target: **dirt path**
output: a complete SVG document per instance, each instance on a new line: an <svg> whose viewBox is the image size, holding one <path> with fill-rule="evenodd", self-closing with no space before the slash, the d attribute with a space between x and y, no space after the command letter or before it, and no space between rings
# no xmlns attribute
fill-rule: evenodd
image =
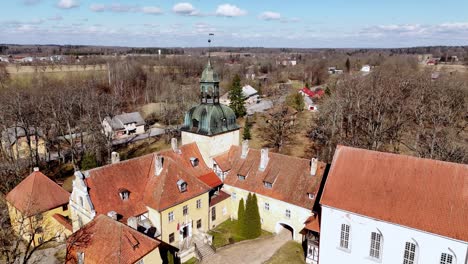
<svg viewBox="0 0 468 264"><path fill-rule="evenodd" d="M205 264L206 263L234 264L245 263L260 264L266 261L283 245L289 240L291 235L289 231L283 231L273 237L264 238L237 243L217 250L216 254L204 259L201 263Z"/></svg>

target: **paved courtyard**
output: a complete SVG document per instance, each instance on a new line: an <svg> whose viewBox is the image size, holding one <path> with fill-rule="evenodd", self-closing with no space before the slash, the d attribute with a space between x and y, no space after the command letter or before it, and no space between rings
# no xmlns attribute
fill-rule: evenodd
<svg viewBox="0 0 468 264"><path fill-rule="evenodd" d="M207 264L209 263L232 264L246 263L259 264L263 263L272 257L275 252L291 238L291 232L284 230L272 237L258 239L240 242L217 250L216 254L209 257L203 260L202 263Z"/></svg>

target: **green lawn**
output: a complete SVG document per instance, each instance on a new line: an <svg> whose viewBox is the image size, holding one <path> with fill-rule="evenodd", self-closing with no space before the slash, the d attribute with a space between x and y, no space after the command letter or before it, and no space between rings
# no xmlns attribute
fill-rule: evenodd
<svg viewBox="0 0 468 264"><path fill-rule="evenodd" d="M284 263L295 264L304 264L305 262L303 249L301 244L297 242L293 241L289 241L281 247L266 263L267 264L280 264Z"/></svg>
<svg viewBox="0 0 468 264"><path fill-rule="evenodd" d="M213 235L213 245L216 249L227 245L242 241L247 239L240 235L237 229L237 220L227 220L222 223L214 229L208 232L211 235ZM260 237L271 236L271 233L266 231L262 230L262 233Z"/></svg>
<svg viewBox="0 0 468 264"><path fill-rule="evenodd" d="M200 262L194 257L193 257L187 261L181 264L196 264Z"/></svg>

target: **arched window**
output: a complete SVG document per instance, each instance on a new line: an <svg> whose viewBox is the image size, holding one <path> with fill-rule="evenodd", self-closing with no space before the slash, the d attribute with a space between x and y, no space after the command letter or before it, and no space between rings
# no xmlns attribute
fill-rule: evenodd
<svg viewBox="0 0 468 264"><path fill-rule="evenodd" d="M404 253L403 264L413 264L417 263L417 251L418 249L416 244L412 242L406 242L405 247Z"/></svg>
<svg viewBox="0 0 468 264"><path fill-rule="evenodd" d="M454 256L448 253L442 253L441 256L440 260L440 264L454 264L455 262Z"/></svg>
<svg viewBox="0 0 468 264"><path fill-rule="evenodd" d="M346 224L342 224L341 226L340 243L340 247L344 249L350 249L350 242L349 244L350 236L350 226Z"/></svg>
<svg viewBox="0 0 468 264"><path fill-rule="evenodd" d="M382 236L380 232L372 232L371 235L370 252L369 256L372 258L379 259L381 259L382 243Z"/></svg>

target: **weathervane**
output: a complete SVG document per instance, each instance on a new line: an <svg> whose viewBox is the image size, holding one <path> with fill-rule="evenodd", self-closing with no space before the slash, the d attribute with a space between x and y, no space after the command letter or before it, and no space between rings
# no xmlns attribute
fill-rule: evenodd
<svg viewBox="0 0 468 264"><path fill-rule="evenodd" d="M214 35L213 33L209 33L209 37L208 41L209 45L208 54L210 59L210 55L212 54L210 54L211 50L211 43L212 39L211 41L211 36L215 36Z"/></svg>

